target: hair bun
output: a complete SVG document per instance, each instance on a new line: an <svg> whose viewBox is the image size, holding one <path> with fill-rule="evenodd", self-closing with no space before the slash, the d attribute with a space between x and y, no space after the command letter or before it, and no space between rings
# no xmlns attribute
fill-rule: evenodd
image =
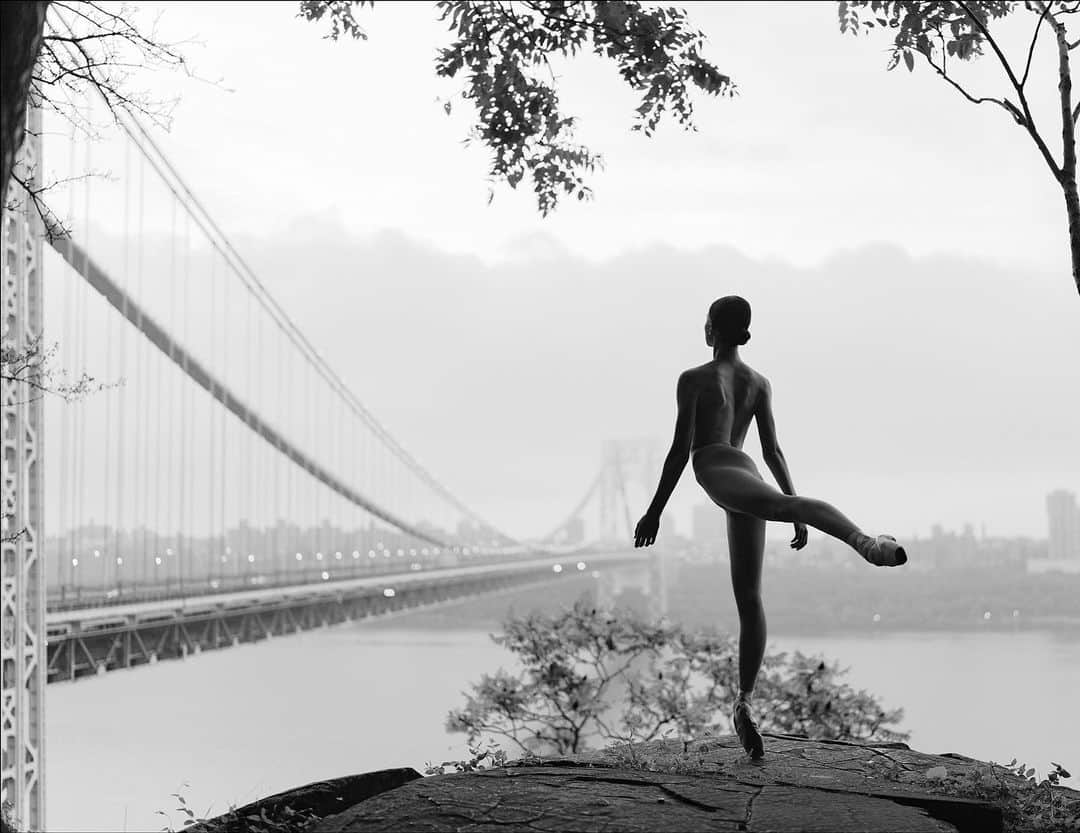
<svg viewBox="0 0 1080 833"><path fill-rule="evenodd" d="M744 330L740 335L737 342L739 345L743 345L747 343L750 339L750 334L749 330Z"/></svg>

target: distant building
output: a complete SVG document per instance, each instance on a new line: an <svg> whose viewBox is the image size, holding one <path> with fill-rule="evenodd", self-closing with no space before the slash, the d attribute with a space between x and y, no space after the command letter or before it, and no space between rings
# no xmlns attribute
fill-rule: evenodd
<svg viewBox="0 0 1080 833"><path fill-rule="evenodd" d="M1080 560L1080 512L1075 493L1060 489L1052 492L1046 498L1049 525L1048 548L1048 556L1050 560Z"/></svg>

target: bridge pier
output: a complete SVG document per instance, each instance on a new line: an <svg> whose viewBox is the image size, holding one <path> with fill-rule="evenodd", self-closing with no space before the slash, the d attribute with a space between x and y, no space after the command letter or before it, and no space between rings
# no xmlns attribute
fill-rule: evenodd
<svg viewBox="0 0 1080 833"><path fill-rule="evenodd" d="M601 573L597 580L597 603L600 607L609 608L614 606L619 596L627 589L639 590L648 602L647 612L648 617L655 620L668 614L668 590L667 563L663 554L651 550L646 560L634 564L607 569Z"/></svg>

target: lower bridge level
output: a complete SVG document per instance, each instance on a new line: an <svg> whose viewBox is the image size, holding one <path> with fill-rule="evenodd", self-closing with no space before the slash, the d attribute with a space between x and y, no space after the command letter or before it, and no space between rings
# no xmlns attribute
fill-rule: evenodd
<svg viewBox="0 0 1080 833"><path fill-rule="evenodd" d="M646 557L640 552L624 552L536 558L499 564L452 568L274 588L101 607L50 611L47 616L48 650L47 678L49 683L190 656L200 652L433 605L564 578L585 569L634 563Z"/></svg>

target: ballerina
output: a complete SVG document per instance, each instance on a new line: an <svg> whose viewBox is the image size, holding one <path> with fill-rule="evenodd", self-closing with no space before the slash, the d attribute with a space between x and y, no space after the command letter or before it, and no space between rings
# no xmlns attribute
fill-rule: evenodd
<svg viewBox="0 0 1080 833"><path fill-rule="evenodd" d="M805 547L809 525L848 544L868 562L877 566L898 566L907 562L906 551L889 535L869 536L832 505L821 500L796 495L785 459L777 441L768 379L741 361L738 348L749 340L750 304L740 296L724 296L710 306L705 325L705 341L713 350L713 360L681 373L676 390L678 411L673 442L665 461L656 494L635 530L635 547L650 546L657 537L661 514L689 459L697 480L711 500L726 511L732 583L740 622L739 645L740 690L732 714L733 727L747 753L756 760L764 755L762 739L751 709L752 694L765 651L766 623L760 592L766 520L794 523L793 550ZM780 487L780 491L764 481L752 460L741 448L752 419L756 419L764 460Z"/></svg>

